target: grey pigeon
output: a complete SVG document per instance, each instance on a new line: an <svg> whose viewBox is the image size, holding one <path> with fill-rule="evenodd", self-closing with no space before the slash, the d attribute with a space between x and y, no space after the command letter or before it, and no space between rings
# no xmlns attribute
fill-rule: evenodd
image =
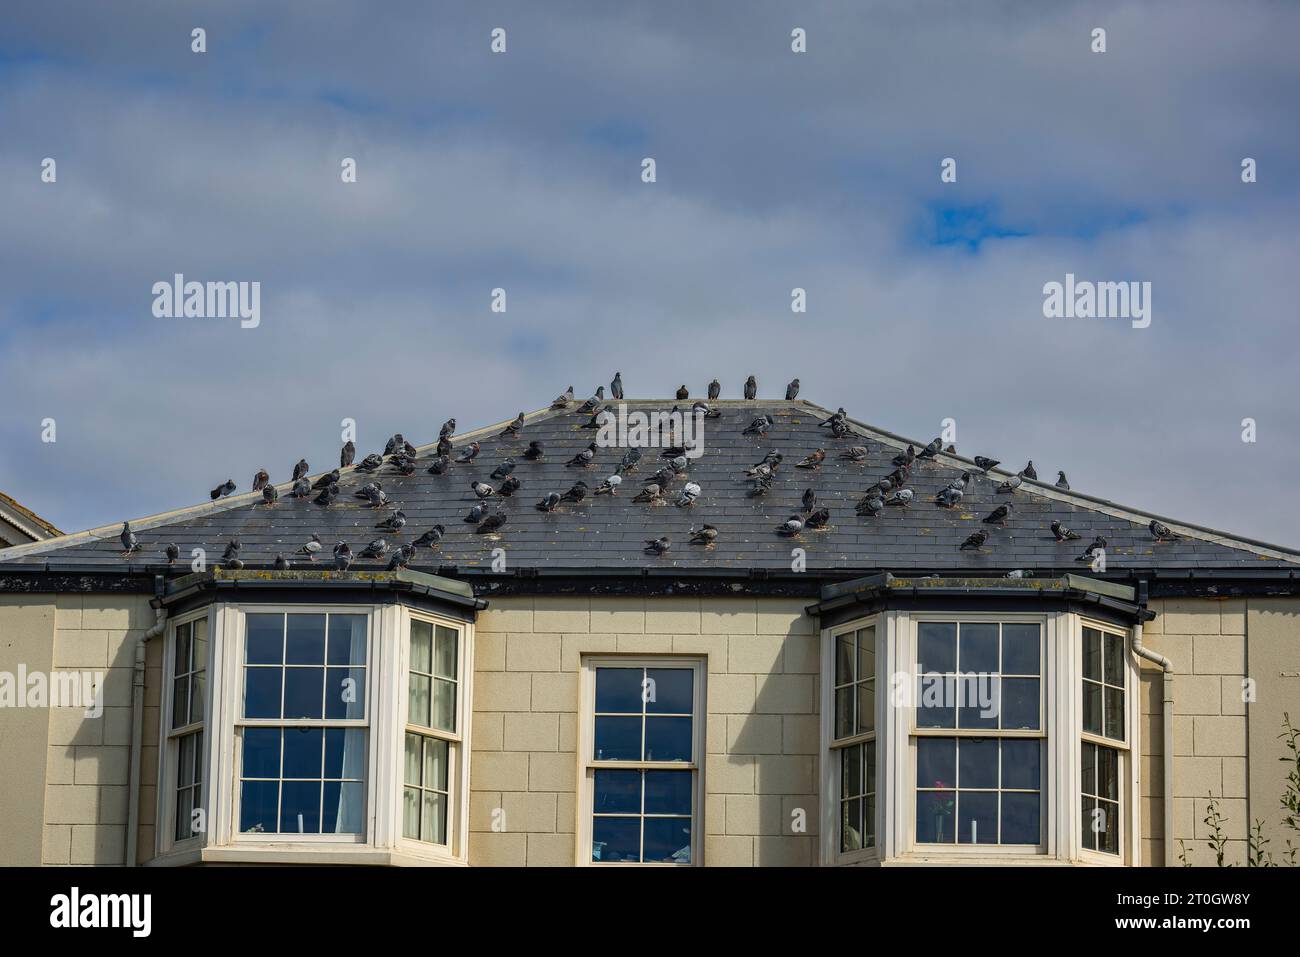
<svg viewBox="0 0 1300 957"><path fill-rule="evenodd" d="M1068 491L1070 487L1064 471L1058 471L1058 478L1055 484L1055 487Z"/></svg>
<svg viewBox="0 0 1300 957"><path fill-rule="evenodd" d="M294 481L291 495L296 498L305 498L310 494L311 488L310 482L305 478L300 478Z"/></svg>
<svg viewBox="0 0 1300 957"><path fill-rule="evenodd" d="M818 449L795 465L797 468L810 469L819 469L821 465L825 460L826 454L823 449Z"/></svg>
<svg viewBox="0 0 1300 957"><path fill-rule="evenodd" d="M336 469L329 473L321 476L313 483L311 487L316 490L328 487L338 482L340 478L340 471Z"/></svg>
<svg viewBox="0 0 1300 957"><path fill-rule="evenodd" d="M688 507L693 505L701 493L701 486L693 482L687 482L683 488L680 496L675 504L679 507Z"/></svg>
<svg viewBox="0 0 1300 957"><path fill-rule="evenodd" d="M1025 468L1021 471L1021 475L1032 480L1037 480L1038 478L1036 471L1031 460L1029 460Z"/></svg>
<svg viewBox="0 0 1300 957"><path fill-rule="evenodd" d="M670 550L671 544L670 536L663 536L659 538L645 541L644 551L651 554L662 555Z"/></svg>
<svg viewBox="0 0 1300 957"><path fill-rule="evenodd" d="M455 461L458 463L467 463L473 460L480 452L480 442L474 441L467 446L456 456Z"/></svg>
<svg viewBox="0 0 1300 957"><path fill-rule="evenodd" d="M367 483L354 491L354 497L361 499L365 499L369 498L371 491L383 488L378 481Z"/></svg>
<svg viewBox="0 0 1300 957"><path fill-rule="evenodd" d="M231 539L228 543L223 553L222 560L223 563L228 563L238 558L242 545L241 541L236 537Z"/></svg>
<svg viewBox="0 0 1300 957"><path fill-rule="evenodd" d="M486 534L496 532L506 524L509 516L503 511L499 511L486 517L475 530L477 534Z"/></svg>
<svg viewBox="0 0 1300 957"><path fill-rule="evenodd" d="M445 422L443 424L440 429L440 438L454 435L456 427L456 419L452 417Z"/></svg>
<svg viewBox="0 0 1300 957"><path fill-rule="evenodd" d="M313 501L317 504L326 507L332 504L339 494L338 485L333 485L321 490L319 494Z"/></svg>
<svg viewBox="0 0 1300 957"><path fill-rule="evenodd" d="M710 401L717 400L720 396L720 382L715 378L709 384L707 392L707 396Z"/></svg>
<svg viewBox="0 0 1300 957"><path fill-rule="evenodd" d="M968 536L959 547L960 550L979 549L984 545L988 538L988 531L980 529Z"/></svg>
<svg viewBox="0 0 1300 957"><path fill-rule="evenodd" d="M993 468L1000 464L998 460L976 455L973 460L976 467L986 474Z"/></svg>
<svg viewBox="0 0 1300 957"><path fill-rule="evenodd" d="M839 458L857 463L864 461L868 454L868 449L864 446L854 446L841 452Z"/></svg>
<svg viewBox="0 0 1300 957"><path fill-rule="evenodd" d="M304 554L308 556L310 561L314 561L316 556L322 549L322 544L318 534L312 534L309 540L298 550L297 554Z"/></svg>
<svg viewBox="0 0 1300 957"><path fill-rule="evenodd" d="M797 377L788 384L785 397L787 401L796 399L800 388L800 382Z"/></svg>
<svg viewBox="0 0 1300 957"><path fill-rule="evenodd" d="M445 533L445 527L441 524L436 524L417 538L412 544L415 547L425 547L434 548L440 543L441 539Z"/></svg>
<svg viewBox="0 0 1300 957"><path fill-rule="evenodd" d="M657 501L660 497L661 493L661 487L657 484L652 482L648 484L634 497L633 501L638 502L645 503Z"/></svg>
<svg viewBox="0 0 1300 957"><path fill-rule="evenodd" d="M826 419L818 423L818 427L828 427L833 429L837 423L843 424L848 416L844 407L840 407Z"/></svg>
<svg viewBox="0 0 1300 957"><path fill-rule="evenodd" d="M508 457L499 464L492 472L490 477L495 480L500 480L509 476L516 467L516 461L512 458Z"/></svg>
<svg viewBox="0 0 1300 957"><path fill-rule="evenodd" d="M950 509L958 506L963 498L963 491L959 488L946 487L936 495L935 504L941 507Z"/></svg>
<svg viewBox="0 0 1300 957"><path fill-rule="evenodd" d="M259 491L266 487L269 482L269 475L265 469L259 469L255 474L252 484L252 491Z"/></svg>
<svg viewBox="0 0 1300 957"><path fill-rule="evenodd" d="M525 459L534 460L538 460L544 457L544 444L539 440L532 440L523 454Z"/></svg>
<svg viewBox="0 0 1300 957"><path fill-rule="evenodd" d="M689 399L689 391L686 385L682 384L676 392L676 399L680 401Z"/></svg>
<svg viewBox="0 0 1300 957"><path fill-rule="evenodd" d="M1157 520L1153 519L1149 524L1148 529L1156 542L1175 541L1180 538L1170 528Z"/></svg>
<svg viewBox="0 0 1300 957"><path fill-rule="evenodd" d="M624 455L618 469L620 474L629 472L635 470L642 457L642 452L637 448L633 447L628 449Z"/></svg>
<svg viewBox="0 0 1300 957"><path fill-rule="evenodd" d="M120 535L120 540L123 547L123 554L130 555L139 550L141 546L135 533L131 530L128 522L124 522Z"/></svg>
<svg viewBox="0 0 1300 957"><path fill-rule="evenodd" d="M212 490L210 494L212 500L229 495L235 490L236 486L232 479L228 479L223 483Z"/></svg>
<svg viewBox="0 0 1300 957"><path fill-rule="evenodd" d="M309 466L305 458L298 461L293 468L292 480L296 481L296 480L305 476L309 470Z"/></svg>
<svg viewBox="0 0 1300 957"><path fill-rule="evenodd" d="M376 486L370 492L368 496L369 502L369 507L376 508L386 505L388 501L388 497L386 493L383 489Z"/></svg>
<svg viewBox="0 0 1300 957"><path fill-rule="evenodd" d="M481 501L472 507L463 521L474 524L481 522L486 515L489 507L485 501Z"/></svg>
<svg viewBox="0 0 1300 957"><path fill-rule="evenodd" d="M585 498L588 488L585 482L579 480L564 493L561 497L562 501L576 503L580 502Z"/></svg>
<svg viewBox="0 0 1300 957"><path fill-rule="evenodd" d="M610 476L594 489L594 494L598 495L605 494L616 494L619 487L623 481L621 476L615 474Z"/></svg>
<svg viewBox="0 0 1300 957"><path fill-rule="evenodd" d="M1085 550L1082 555L1076 558L1076 561L1083 562L1092 562L1099 550L1104 550L1108 544L1103 536L1097 535L1094 540Z"/></svg>
<svg viewBox="0 0 1300 957"><path fill-rule="evenodd" d="M897 467L910 467L916 458L916 452L914 447L909 444L904 452L894 456L890 463Z"/></svg>
<svg viewBox="0 0 1300 957"><path fill-rule="evenodd" d="M450 465L450 461L448 457L444 455L437 455L431 460L431 464L426 470L429 474L438 475L446 474Z"/></svg>
<svg viewBox="0 0 1300 957"><path fill-rule="evenodd" d="M582 450L569 461L566 465L573 466L588 467L594 459L597 447L595 442L589 444L587 448Z"/></svg>
<svg viewBox="0 0 1300 957"><path fill-rule="evenodd" d="M382 559L387 553L389 549L389 545L385 539L379 538L369 543L363 550L358 557L363 560L368 559Z"/></svg>
<svg viewBox="0 0 1300 957"><path fill-rule="evenodd" d="M864 516L873 517L882 512L885 506L884 499L878 495L870 495L865 497L856 505L855 510L859 516Z"/></svg>
<svg viewBox="0 0 1300 957"><path fill-rule="evenodd" d="M273 563L273 568L278 571L288 570L289 565L283 554L277 553Z"/></svg>
<svg viewBox="0 0 1300 957"><path fill-rule="evenodd" d="M375 453L372 453L367 455L357 467L357 471L364 472L372 472L380 468L383 463L383 457Z"/></svg>
<svg viewBox="0 0 1300 957"><path fill-rule="evenodd" d="M820 508L807 517L804 522L806 528L818 529L827 527L830 519L830 510L826 508Z"/></svg>
<svg viewBox="0 0 1300 957"><path fill-rule="evenodd" d="M593 413L602 406L604 398L604 386L599 386L594 395L583 403L577 410L578 414L589 415Z"/></svg>
<svg viewBox="0 0 1300 957"><path fill-rule="evenodd" d="M411 544L403 544L393 552L387 566L387 571L394 571L407 566L414 555L415 549Z"/></svg>
<svg viewBox="0 0 1300 957"><path fill-rule="evenodd" d="M756 378L751 374L747 379L744 386L744 398L747 400L752 400L756 398L757 389Z"/></svg>
<svg viewBox="0 0 1300 957"><path fill-rule="evenodd" d="M998 493L1011 493L1017 490L1022 485L1022 480L1020 475L1016 475L1004 481L997 486L995 491Z"/></svg>
<svg viewBox="0 0 1300 957"><path fill-rule="evenodd" d="M539 511L548 512L552 512L560 503L561 497L558 493L552 492L546 495L542 500L537 503L536 507Z"/></svg>
<svg viewBox="0 0 1300 957"><path fill-rule="evenodd" d="M941 437L937 437L918 453L918 457L922 459L931 459L941 451L943 446Z"/></svg>
<svg viewBox="0 0 1300 957"><path fill-rule="evenodd" d="M622 401L624 397L624 390L620 372L616 371L611 384L611 395L613 399Z"/></svg>
<svg viewBox="0 0 1300 957"><path fill-rule="evenodd" d="M983 523L1004 525L1008 518L1010 518L1014 507L1008 503L999 505L987 516L982 521Z"/></svg>
<svg viewBox="0 0 1300 957"><path fill-rule="evenodd" d="M803 520L797 515L792 515L776 528L779 534L790 536L797 536L802 530L804 526Z"/></svg>
<svg viewBox="0 0 1300 957"><path fill-rule="evenodd" d="M520 411L515 419L505 427L499 435L505 437L512 437L517 435L523 430L525 416L524 412Z"/></svg>
<svg viewBox="0 0 1300 957"><path fill-rule="evenodd" d="M765 414L756 418L743 430L742 434L749 435L764 435L770 427L774 424L774 420L769 416Z"/></svg>
<svg viewBox="0 0 1300 957"><path fill-rule="evenodd" d="M278 499L278 489L273 485L268 485L263 487L262 491L263 501L265 505L269 506L274 504Z"/></svg>
<svg viewBox="0 0 1300 957"><path fill-rule="evenodd" d="M888 506L909 508L914 498L914 493L912 489L907 488L903 488L894 492L884 503Z"/></svg>
<svg viewBox="0 0 1300 957"><path fill-rule="evenodd" d="M173 543L169 543L165 549L165 554L169 565L174 563L179 557L179 549L177 545Z"/></svg>
<svg viewBox="0 0 1300 957"><path fill-rule="evenodd" d="M1065 526L1058 520L1053 520L1050 526L1056 541L1061 542L1072 540L1076 540L1080 538L1079 534L1071 529Z"/></svg>
<svg viewBox="0 0 1300 957"><path fill-rule="evenodd" d="M403 528L407 520L404 512L399 509L383 521L374 526L384 530L396 532Z"/></svg>
<svg viewBox="0 0 1300 957"><path fill-rule="evenodd" d="M701 544L712 545L716 540L718 536L718 530L713 526L706 523L697 531L692 529L690 540L692 544Z"/></svg>
<svg viewBox="0 0 1300 957"><path fill-rule="evenodd" d="M803 511L812 511L816 503L816 493L813 488L808 488L803 494L802 499Z"/></svg>
<svg viewBox="0 0 1300 957"><path fill-rule="evenodd" d="M721 417L721 411L713 409L704 401L698 400L692 405L692 413L700 416L704 418L717 418Z"/></svg>
<svg viewBox="0 0 1300 957"><path fill-rule="evenodd" d="M355 457L356 447L353 441L349 439L341 449L340 456L340 467L348 467L353 464Z"/></svg>
<svg viewBox="0 0 1300 957"><path fill-rule="evenodd" d="M476 497L482 499L487 498L493 495L495 490L490 484L475 481L471 481L470 486Z"/></svg>
<svg viewBox="0 0 1300 957"><path fill-rule="evenodd" d="M349 545L345 542L338 542L333 550L334 559L336 569L340 571L347 571L353 560L353 554Z"/></svg>
<svg viewBox="0 0 1300 957"><path fill-rule="evenodd" d="M755 476L753 485L747 492L747 497L759 497L765 495L771 488L774 481L774 476L770 474L764 475Z"/></svg>
<svg viewBox="0 0 1300 957"><path fill-rule="evenodd" d="M510 497L521 487L522 483L517 477L511 476L504 481L496 493L500 496Z"/></svg>

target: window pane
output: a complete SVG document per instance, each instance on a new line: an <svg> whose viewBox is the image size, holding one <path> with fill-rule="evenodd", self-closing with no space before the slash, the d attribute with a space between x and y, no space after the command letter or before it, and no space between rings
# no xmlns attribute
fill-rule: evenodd
<svg viewBox="0 0 1300 957"><path fill-rule="evenodd" d="M1002 729L1021 730L1039 728L1039 678L1003 678L1000 683L1001 689Z"/></svg>
<svg viewBox="0 0 1300 957"><path fill-rule="evenodd" d="M185 726L189 721L190 708L189 703L189 677L181 677L173 680L173 714L172 727L176 728Z"/></svg>
<svg viewBox="0 0 1300 957"><path fill-rule="evenodd" d="M424 675L411 674L409 678L408 707L408 723L430 728L431 683L432 679Z"/></svg>
<svg viewBox="0 0 1300 957"><path fill-rule="evenodd" d="M360 615L331 614L329 618L328 643L328 663L336 665L364 665L366 661L366 616Z"/></svg>
<svg viewBox="0 0 1300 957"><path fill-rule="evenodd" d="M1083 729L1089 733L1102 734L1102 685L1085 680L1082 684Z"/></svg>
<svg viewBox="0 0 1300 957"><path fill-rule="evenodd" d="M283 776L287 778L322 778L322 764L324 728L285 728L283 732L284 742Z"/></svg>
<svg viewBox="0 0 1300 957"><path fill-rule="evenodd" d="M1004 624L1002 638L1002 657L1001 674L1041 675L1040 625L1034 624Z"/></svg>
<svg viewBox="0 0 1300 957"><path fill-rule="evenodd" d="M595 718L594 755L595 760L641 760L641 731L642 721L641 717L613 717L601 716Z"/></svg>
<svg viewBox="0 0 1300 957"><path fill-rule="evenodd" d="M862 799L857 798L841 802L841 852L860 850L864 845L861 825L862 807Z"/></svg>
<svg viewBox="0 0 1300 957"><path fill-rule="evenodd" d="M919 738L917 744L917 786L923 788L950 788L955 785L956 771L956 741L951 738Z"/></svg>
<svg viewBox="0 0 1300 957"><path fill-rule="evenodd" d="M317 614L288 614L287 618L286 639L286 664L323 664L325 660L325 615Z"/></svg>
<svg viewBox="0 0 1300 957"><path fill-rule="evenodd" d="M998 741L992 738L980 739L965 738L958 743L958 767L957 786L962 789L981 788L996 789L998 785Z"/></svg>
<svg viewBox="0 0 1300 957"><path fill-rule="evenodd" d="M1102 662L1101 633L1094 629L1085 627L1083 631L1083 676L1088 679L1096 681L1102 681Z"/></svg>
<svg viewBox="0 0 1300 957"><path fill-rule="evenodd" d="M444 791L448 789L448 742L431 738L424 738L422 783L424 787Z"/></svg>
<svg viewBox="0 0 1300 957"><path fill-rule="evenodd" d="M1095 799L1085 795L1082 800L1081 817L1081 826L1082 846L1087 849L1095 850L1097 846L1097 828L1101 826L1104 830L1104 824L1099 819L1097 812L1097 807Z"/></svg>
<svg viewBox="0 0 1300 957"><path fill-rule="evenodd" d="M1001 794L1001 844L1039 844L1041 840L1040 811L1040 793L1020 793L1012 792Z"/></svg>
<svg viewBox="0 0 1300 957"><path fill-rule="evenodd" d="M644 823L644 861L686 864L690 863L691 822L690 818L645 818Z"/></svg>
<svg viewBox="0 0 1300 957"><path fill-rule="evenodd" d="M1106 685L1104 689L1105 717L1104 736L1123 741L1125 735L1124 706L1124 691Z"/></svg>
<svg viewBox="0 0 1300 957"><path fill-rule="evenodd" d="M248 718L279 718L281 714L281 684L282 672L279 668L257 667L245 668L245 689L244 716Z"/></svg>
<svg viewBox="0 0 1300 957"><path fill-rule="evenodd" d="M428 622L412 619L410 637L410 670L428 674L432 673L432 661L433 625Z"/></svg>
<svg viewBox="0 0 1300 957"><path fill-rule="evenodd" d="M419 786L421 782L422 756L422 736L407 732L405 738L404 784Z"/></svg>
<svg viewBox="0 0 1300 957"><path fill-rule="evenodd" d="M917 726L924 728L954 728L956 724L957 681L955 676L929 675L917 676L916 716Z"/></svg>
<svg viewBox="0 0 1300 957"><path fill-rule="evenodd" d="M191 788L185 788L177 791L176 798L176 811L174 840L178 841L187 839L194 836L193 831L194 820L193 815L193 804L196 790Z"/></svg>
<svg viewBox="0 0 1300 957"><path fill-rule="evenodd" d="M437 626L436 631L436 637L434 667L434 673L440 676L453 679L457 677L457 631L443 626Z"/></svg>
<svg viewBox="0 0 1300 957"><path fill-rule="evenodd" d="M853 685L839 689L835 692L836 710L836 727L835 734L837 738L849 736L853 733L854 719L853 712L855 695Z"/></svg>
<svg viewBox="0 0 1300 957"><path fill-rule="evenodd" d="M290 719L306 718L311 719L319 719L323 717L324 687L324 668L312 668L294 667L285 669L285 690L284 717Z"/></svg>
<svg viewBox="0 0 1300 957"><path fill-rule="evenodd" d="M240 814L240 832L274 833L277 829L279 796L279 783L275 781L243 781L241 785Z"/></svg>
<svg viewBox="0 0 1300 957"><path fill-rule="evenodd" d="M645 771L644 776L644 810L646 814L674 814L687 815L691 814L693 772L687 771L668 772L654 771Z"/></svg>
<svg viewBox="0 0 1300 957"><path fill-rule="evenodd" d="M1119 808L1118 804L1105 801L1097 801L1097 822L1100 829L1096 837L1098 850L1109 853L1117 854L1119 850Z"/></svg>
<svg viewBox="0 0 1300 957"><path fill-rule="evenodd" d="M190 671L191 637L191 625L187 623L177 627L176 632L176 644L174 668L174 675L178 676L185 674Z"/></svg>
<svg viewBox="0 0 1300 957"><path fill-rule="evenodd" d="M421 825L419 839L426 842L438 844L447 844L446 819L447 803L445 795L430 791L423 791L422 796Z"/></svg>
<svg viewBox="0 0 1300 957"><path fill-rule="evenodd" d="M627 813L634 814L641 813L641 773L637 771L595 770L593 811L597 814Z"/></svg>
<svg viewBox="0 0 1300 957"><path fill-rule="evenodd" d="M693 710L693 669L658 669L652 668L647 670L646 710L650 713L665 714L691 714Z"/></svg>
<svg viewBox="0 0 1300 957"><path fill-rule="evenodd" d="M685 717L646 717L645 761L690 761L692 753L692 719ZM622 721L628 719L597 719Z"/></svg>
<svg viewBox="0 0 1300 957"><path fill-rule="evenodd" d="M597 668L595 708L596 712L641 714L643 709L642 694L643 670L638 668Z"/></svg>
<svg viewBox="0 0 1300 957"><path fill-rule="evenodd" d="M841 761L841 798L856 797L862 793L862 785L861 750L855 746L840 749Z"/></svg>
<svg viewBox="0 0 1300 957"><path fill-rule="evenodd" d="M918 624L918 671L923 672L954 672L956 668L956 641L957 625L953 623L940 623L929 622Z"/></svg>
<svg viewBox="0 0 1300 957"><path fill-rule="evenodd" d="M997 673L999 668L998 625L985 623L975 624L965 623L960 626L959 668L964 673Z"/></svg>
<svg viewBox="0 0 1300 957"><path fill-rule="evenodd" d="M593 823L592 861L599 862L639 861L640 818L625 818L595 817Z"/></svg>
<svg viewBox="0 0 1300 957"><path fill-rule="evenodd" d="M1037 790L1041 789L1041 745L1039 740L1026 740L1009 739L1001 741L1001 786L1005 788Z"/></svg>
<svg viewBox="0 0 1300 957"><path fill-rule="evenodd" d="M956 791L917 791L917 804L916 839L918 843L950 843L954 842L953 821Z"/></svg>
<svg viewBox="0 0 1300 957"><path fill-rule="evenodd" d="M421 803L420 792L417 788L408 787L404 789L403 804L403 837L418 840L420 835L419 824L419 819Z"/></svg>
<svg viewBox="0 0 1300 957"><path fill-rule="evenodd" d="M957 798L958 804L957 826L958 842L964 844L996 844L998 840L997 830L998 812L998 794L994 792L980 792L960 791Z"/></svg>
<svg viewBox="0 0 1300 957"><path fill-rule="evenodd" d="M874 677L875 669L875 627L871 626L857 631L858 651L858 664L856 680L861 681Z"/></svg>
<svg viewBox="0 0 1300 957"><path fill-rule="evenodd" d="M849 684L854 681L854 633L850 632L837 636L836 641L836 662L835 685L841 685Z"/></svg>
<svg viewBox="0 0 1300 957"><path fill-rule="evenodd" d="M1105 663L1105 683L1123 688L1125 685L1125 673L1123 657L1124 640L1122 636L1107 633L1104 637Z"/></svg>
<svg viewBox="0 0 1300 957"><path fill-rule="evenodd" d="M958 727L967 729L984 728L994 729L998 727L1000 704L1000 684L997 677L986 675L958 677L957 687L959 694Z"/></svg>
<svg viewBox="0 0 1300 957"><path fill-rule="evenodd" d="M242 735L242 769L241 776L247 778L274 778L279 776L280 768L280 747L281 731L277 728L246 728Z"/></svg>
<svg viewBox="0 0 1300 957"><path fill-rule="evenodd" d="M1081 785L1084 793L1096 794L1096 758L1097 746L1084 742L1081 746Z"/></svg>
<svg viewBox="0 0 1300 957"><path fill-rule="evenodd" d="M455 682L436 677L433 681L433 690L432 727L442 730L455 731L455 703L457 686Z"/></svg>
<svg viewBox="0 0 1300 957"><path fill-rule="evenodd" d="M337 667L327 669L326 697L326 717L330 719L363 719L365 715L365 703L366 673L364 668L342 668Z"/></svg>
<svg viewBox="0 0 1300 957"><path fill-rule="evenodd" d="M281 833L292 833L311 834L320 832L321 781L284 781L281 788L280 829Z"/></svg>
<svg viewBox="0 0 1300 957"><path fill-rule="evenodd" d="M194 782L195 745L196 741L195 735L185 735L179 739L178 750L177 785L182 788Z"/></svg>
<svg viewBox="0 0 1300 957"><path fill-rule="evenodd" d="M366 731L362 728L325 728L324 778L337 778L360 779L364 777L365 763Z"/></svg>
<svg viewBox="0 0 1300 957"><path fill-rule="evenodd" d="M323 785L323 815L321 829L322 833L361 834L364 828L364 785L359 782L344 782L326 781Z"/></svg>
<svg viewBox="0 0 1300 957"><path fill-rule="evenodd" d="M190 704L189 723L197 723L204 720L205 690L205 671L198 671L190 676Z"/></svg>
<svg viewBox="0 0 1300 957"><path fill-rule="evenodd" d="M279 614L249 614L245 616L246 624L246 662L252 664L278 664L283 662L283 642L284 616Z"/></svg>
<svg viewBox="0 0 1300 957"><path fill-rule="evenodd" d="M1096 794L1100 797L1118 800L1118 752L1112 748L1097 747L1097 777L1098 787Z"/></svg>
<svg viewBox="0 0 1300 957"><path fill-rule="evenodd" d="M874 730L875 705L874 688L874 681L868 681L857 685L857 732L862 733Z"/></svg>

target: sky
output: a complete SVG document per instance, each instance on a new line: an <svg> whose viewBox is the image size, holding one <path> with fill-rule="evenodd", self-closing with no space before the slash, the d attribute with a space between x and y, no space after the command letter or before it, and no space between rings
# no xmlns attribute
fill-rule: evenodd
<svg viewBox="0 0 1300 957"><path fill-rule="evenodd" d="M245 491L259 466L282 482L302 455L320 472L336 463L342 419L355 419L362 455L397 430L423 444L453 415L463 431L544 406L570 383L583 398L620 370L630 398L668 397L683 382L697 395L715 375L732 398L751 372L772 398L798 375L803 397L889 431L928 441L952 418L959 452L1066 473L1072 488L1140 509L1286 546L1300 546L1298 431L1300 124L1299 4L1283 2L634 2L189 2L23 4L7 11L0 35L0 489L68 532L194 504L229 476ZM261 321L155 318L152 287L179 272L189 280L260 282ZM1078 280L1151 282L1151 323L1044 317L1044 284ZM807 312L791 311L791 289L806 289ZM1241 182L1245 157L1256 160L1257 182ZM206 53L192 52L193 29L206 30ZM791 51L793 29L806 31L806 53ZM956 160L956 182L941 181L943 159ZM506 312L491 311L493 289L506 290ZM506 52L491 51L493 29L505 29ZM343 159L356 160L356 182L342 182ZM44 159L55 159L56 181L42 182ZM655 159L655 182L642 181L644 158ZM1093 52L1095 28L1105 29L1106 52Z"/></svg>

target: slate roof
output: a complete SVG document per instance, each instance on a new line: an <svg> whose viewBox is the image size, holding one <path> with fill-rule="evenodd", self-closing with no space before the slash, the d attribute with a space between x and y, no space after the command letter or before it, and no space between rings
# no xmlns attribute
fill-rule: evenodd
<svg viewBox="0 0 1300 957"><path fill-rule="evenodd" d="M689 464L689 476L704 492L690 509L632 502L644 480L662 464L658 449L648 449L617 495L594 496L547 514L533 507L548 491L563 492L579 477L593 488L614 471L625 449L600 449L590 469L565 466L568 460L596 437L575 409L532 412L518 438L499 437L505 422L454 438L458 450L477 437L483 450L476 460L439 477L425 473L434 446L421 447L416 474L404 478L385 466L377 476L344 469L339 500L328 508L286 496L291 484L281 483L278 504L263 507L260 494L248 493L131 523L144 547L133 559L123 559L117 537L121 524L0 551L0 568L142 572L164 566L163 546L172 541L182 549L176 572L188 571L189 549L201 545L215 563L232 535L241 538L246 567L269 566L277 553L291 555L314 531L324 542L323 560L336 540L348 541L356 553L373 538L384 537L393 545L411 541L436 522L446 525L446 536L437 550L420 549L412 569L490 568L494 549L504 549L509 572L529 568L599 570L685 569L790 570L793 548L804 548L808 571L853 574L876 571L1000 572L1016 568L1078 572L1088 565L1074 561L1097 533L1108 539L1108 571L1300 568L1300 551L1255 543L1161 517L1182 538L1157 545L1145 527L1152 516L1027 479L1014 495L995 494L994 485L1011 474L998 468L986 478L977 474L960 508L948 511L933 505L934 494L972 465L964 457L940 455L935 462L916 462L909 485L917 495L911 509L889 508L877 518L859 518L853 508L865 488L893 470L890 461L909 440L850 420L855 435L837 441L819 424L830 412L806 401L761 400L713 402L722 417L705 421L704 454ZM463 518L475 502L470 479L484 480L507 455L516 457L522 489L504 503L510 520L500 535L480 535ZM831 527L792 539L775 533L777 524L800 510L801 495L810 486L832 514ZM399 535L374 528L392 509L370 509L351 492L376 478L409 521ZM786 458L768 495L751 499L742 470L757 463L769 449L780 449ZM1011 499L1016 513L1004 528L980 524L991 508ZM720 529L712 548L687 543L690 530L706 522ZM1082 540L1057 545L1048 527L1057 518L1082 535ZM766 437L743 436L743 427L765 412L776 420ZM978 527L990 530L989 542L981 551L960 551L958 545ZM643 540L669 534L673 548L663 557L643 553ZM825 463L816 472L793 467L795 462L820 447L827 451ZM533 438L545 443L545 461L532 463L520 455ZM860 465L837 457L851 445L866 445L868 456ZM674 402L628 401L629 410L668 411ZM358 560L353 570L383 566ZM684 483L678 480L668 498L674 499Z"/></svg>

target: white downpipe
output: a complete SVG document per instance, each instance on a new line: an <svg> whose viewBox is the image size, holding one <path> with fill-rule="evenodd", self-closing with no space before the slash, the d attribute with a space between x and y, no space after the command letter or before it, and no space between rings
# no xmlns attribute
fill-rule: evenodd
<svg viewBox="0 0 1300 957"><path fill-rule="evenodd" d="M165 628L168 613L166 608L158 606L155 610L156 618L155 624L146 631L135 645L132 685L132 713L128 799L128 816L125 845L125 866L136 867L139 823L139 798L143 728L143 715L145 682L146 642L161 635Z"/></svg>
<svg viewBox="0 0 1300 957"><path fill-rule="evenodd" d="M1139 621L1134 627L1133 650L1137 655L1160 666L1163 670L1162 726L1163 750L1164 865L1171 868L1176 858L1173 851L1173 823L1174 819L1173 798L1173 664L1167 657L1144 647L1142 643L1143 627Z"/></svg>

